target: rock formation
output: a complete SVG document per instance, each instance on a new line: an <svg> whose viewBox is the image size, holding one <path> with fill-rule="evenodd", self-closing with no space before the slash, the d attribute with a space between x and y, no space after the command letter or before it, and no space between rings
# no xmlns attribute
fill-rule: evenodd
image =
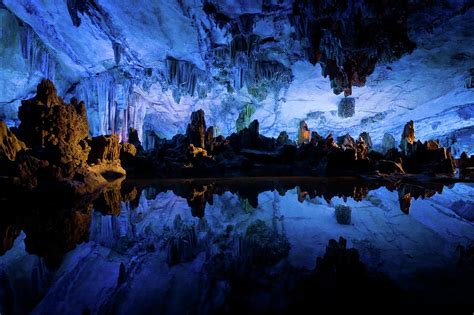
<svg viewBox="0 0 474 315"><path fill-rule="evenodd" d="M396 148L396 141L392 134L386 133L385 133L383 137L381 148L381 152L385 154L385 153L391 149Z"/></svg>
<svg viewBox="0 0 474 315"><path fill-rule="evenodd" d="M359 138L362 138L367 146L368 150L371 150L373 146L372 140L368 132L362 132L359 136Z"/></svg>
<svg viewBox="0 0 474 315"><path fill-rule="evenodd" d="M416 142L414 123L413 121L409 121L405 126L403 132L401 136L400 147L401 151L407 156L409 156L412 152L416 151L415 150L414 146L416 145L415 140Z"/></svg>
<svg viewBox="0 0 474 315"><path fill-rule="evenodd" d="M18 140L16 136L11 132L3 121L0 121L0 160L6 160L13 161L16 159L17 153L26 149L26 145L22 141Z"/></svg>
<svg viewBox="0 0 474 315"><path fill-rule="evenodd" d="M118 140L118 136L89 138L89 128L84 103L72 98L70 104L65 103L57 94L56 89L51 81L45 79L38 84L36 97L23 101L19 109L19 117L21 121L17 133L19 140L6 128L4 124L0 124L0 130L3 142L2 149L5 155L12 163L6 168L2 162L3 172L16 179L15 184L28 189L56 187L74 194L79 193L91 192L109 183L104 176L113 173L122 176L126 173L120 165Z"/></svg>
<svg viewBox="0 0 474 315"><path fill-rule="evenodd" d="M355 112L355 99L351 97L344 97L346 98L342 98L338 105L338 116L344 118L346 118L354 116Z"/></svg>
<svg viewBox="0 0 474 315"><path fill-rule="evenodd" d="M310 141L310 132L308 127L305 121L301 121L299 125L298 134L297 144L300 145L307 143Z"/></svg>
<svg viewBox="0 0 474 315"><path fill-rule="evenodd" d="M199 110L192 113L191 116L191 120L187 127L186 133L189 143L197 147L201 148L205 148L206 129L206 125L205 121L204 112L203 110Z"/></svg>

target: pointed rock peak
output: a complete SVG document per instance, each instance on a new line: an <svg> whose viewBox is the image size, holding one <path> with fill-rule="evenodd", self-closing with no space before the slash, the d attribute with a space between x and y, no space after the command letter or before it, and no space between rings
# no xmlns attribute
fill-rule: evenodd
<svg viewBox="0 0 474 315"><path fill-rule="evenodd" d="M35 98L40 102L45 105L49 106L53 105L57 105L61 103L60 99L57 95L57 91L55 86L54 86L53 82L48 79L43 79L37 86L37 94Z"/></svg>

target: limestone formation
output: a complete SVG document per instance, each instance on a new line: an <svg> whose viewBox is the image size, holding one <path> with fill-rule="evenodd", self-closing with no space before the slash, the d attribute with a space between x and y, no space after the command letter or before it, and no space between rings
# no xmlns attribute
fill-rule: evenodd
<svg viewBox="0 0 474 315"><path fill-rule="evenodd" d="M415 151L416 142L414 123L413 121L409 121L405 126L401 137L400 148L403 153L408 156L409 155Z"/></svg>
<svg viewBox="0 0 474 315"><path fill-rule="evenodd" d="M385 133L383 137L381 148L382 153L385 153L391 149L396 148L396 141L392 134L386 133Z"/></svg>
<svg viewBox="0 0 474 315"><path fill-rule="evenodd" d="M136 149L138 153L139 152L143 151L143 148L141 143L139 139L138 132L136 129L132 128L129 129L128 143L132 144Z"/></svg>
<svg viewBox="0 0 474 315"><path fill-rule="evenodd" d="M70 104L64 102L56 93L56 89L51 81L45 79L38 84L36 96L31 99L23 101L19 109L19 117L21 121L17 131L18 140L4 125L0 123L1 151L10 162L9 166L2 162L1 172L7 172L10 177L15 178L14 184L29 190L55 187L74 194L90 193L108 184L105 174L114 173L124 175L125 171L121 168L119 157L120 150L117 136L89 138L89 127L84 104L73 97ZM95 163L94 167L88 164Z"/></svg>
<svg viewBox="0 0 474 315"><path fill-rule="evenodd" d="M346 225L350 225L351 223L351 213L352 211L350 207L349 206L341 205L337 205L335 208L335 213L336 219L339 224Z"/></svg>
<svg viewBox="0 0 474 315"><path fill-rule="evenodd" d="M338 116L344 118L346 118L354 116L355 112L355 99L351 97L344 97L346 98L342 98L338 105Z"/></svg>
<svg viewBox="0 0 474 315"><path fill-rule="evenodd" d="M89 125L87 119L84 102L79 102L75 99L71 99L71 104L66 104L61 98L56 95L56 90L52 82L48 80L44 80L37 86L37 94L33 99L22 101L18 115L21 122L18 129L18 137L39 154L38 158L44 158L53 163L65 165L71 163L74 168L84 164L87 159L89 149L87 145L84 141L88 136L89 132Z"/></svg>
<svg viewBox="0 0 474 315"><path fill-rule="evenodd" d="M88 162L91 164L99 164L104 161L114 161L119 160L120 156L120 148L119 139L117 135L113 134L113 135L93 137L90 142L91 151L88 158Z"/></svg>
<svg viewBox="0 0 474 315"><path fill-rule="evenodd" d="M205 116L204 112L201 108L200 110L196 111L191 114L191 122L187 125L186 135L190 144L192 144L197 147L205 148L205 139L206 129Z"/></svg>
<svg viewBox="0 0 474 315"><path fill-rule="evenodd" d="M11 132L3 121L0 121L0 159L7 159L11 161L15 160L18 152L26 149L26 145L22 141L18 140L16 136Z"/></svg>
<svg viewBox="0 0 474 315"><path fill-rule="evenodd" d="M290 140L288 135L286 131L281 131L277 138L277 142L281 145L290 145L294 143Z"/></svg>
<svg viewBox="0 0 474 315"><path fill-rule="evenodd" d="M359 136L359 138L362 138L367 146L368 150L371 150L373 146L372 140L368 132L362 132Z"/></svg>
<svg viewBox="0 0 474 315"><path fill-rule="evenodd" d="M297 144L300 145L307 143L310 141L310 132L308 127L305 121L301 121L299 125L298 135Z"/></svg>
<svg viewBox="0 0 474 315"><path fill-rule="evenodd" d="M209 126L207 130L205 136L205 147L210 153L213 149L213 145L214 133L214 128L213 126Z"/></svg>

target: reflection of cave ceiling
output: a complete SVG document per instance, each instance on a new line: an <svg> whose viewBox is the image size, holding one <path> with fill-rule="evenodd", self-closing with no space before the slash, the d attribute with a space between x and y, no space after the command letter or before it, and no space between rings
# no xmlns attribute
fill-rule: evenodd
<svg viewBox="0 0 474 315"><path fill-rule="evenodd" d="M70 96L75 95L86 101L93 134L116 132L125 137L129 125L139 129L143 139L149 130L168 137L182 130L191 111L200 108L205 110L209 124L214 124L221 133L228 134L235 130L235 123L242 109L252 107L252 118L260 119L262 132L272 136L284 128L295 135L299 120L306 119L310 128L322 133L336 133L369 131L377 143L386 131L397 134L407 120L414 119L419 137L458 137L458 145L472 150L472 140L474 92L465 83L474 60L474 9L471 1L399 1L395 0L381 1L240 0L208 1L197 0L137 1L81 0L3 0L0 9L2 30L0 40L0 89L1 115L13 122L20 99L30 94L41 77L48 76L56 82L62 94ZM356 98L356 112L353 117L343 119L337 116L337 104L344 95Z"/></svg>

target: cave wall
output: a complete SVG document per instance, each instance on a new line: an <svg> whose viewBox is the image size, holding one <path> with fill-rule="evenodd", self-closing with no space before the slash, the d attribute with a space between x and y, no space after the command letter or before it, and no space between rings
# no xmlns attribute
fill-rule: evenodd
<svg viewBox="0 0 474 315"><path fill-rule="evenodd" d="M260 120L260 133L276 137L280 130L287 130L292 138L296 137L299 121L306 120L310 128L322 134L357 134L368 130L377 145L386 132L394 134L396 139L406 121L414 119L420 139L438 137L447 142L454 142L458 150L474 151L472 137L474 92L466 86L470 69L474 68L473 9L469 1L389 1L383 7L368 1L317 2L284 0L246 1L149 1L61 0L42 1L30 0L3 0L0 6L2 33L0 50L1 76L0 114L13 126L19 100L28 97L41 77L50 77L57 83L59 92L67 98L75 96L86 101L92 135L116 133L126 140L129 127L137 129L142 140L151 132L167 138L184 131L191 112L200 108L205 110L208 124L216 126L217 133L227 135L235 131L239 115L251 105L255 110L250 118ZM337 115L337 107L344 94L355 98L355 116L343 119Z"/></svg>

